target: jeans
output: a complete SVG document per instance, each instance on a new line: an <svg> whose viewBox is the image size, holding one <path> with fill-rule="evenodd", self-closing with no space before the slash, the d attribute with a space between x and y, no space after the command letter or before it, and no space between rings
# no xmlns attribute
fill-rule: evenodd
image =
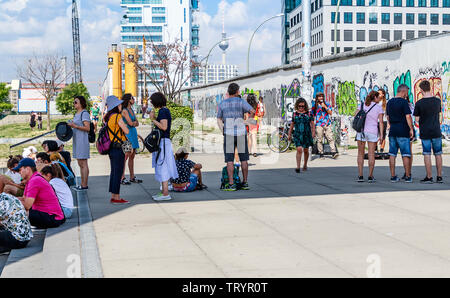
<svg viewBox="0 0 450 298"><path fill-rule="evenodd" d="M122 149L120 148L111 148L109 152L110 163L111 169L110 175L109 192L113 194L120 194L120 187L121 179L123 172L125 164L125 154L124 154Z"/></svg>
<svg viewBox="0 0 450 298"><path fill-rule="evenodd" d="M72 208L68 208L62 207L62 209L66 219L70 219L71 218L73 213L73 209Z"/></svg>
<svg viewBox="0 0 450 298"><path fill-rule="evenodd" d="M18 241L18 240L14 238L10 231L4 230L0 230L0 253L6 252L11 250L12 249L18 249L25 248L29 241Z"/></svg>
<svg viewBox="0 0 450 298"><path fill-rule="evenodd" d="M406 137L389 137L389 155L392 156L396 157L398 153L399 148L402 156L403 157L411 157L411 155L410 138Z"/></svg>
<svg viewBox="0 0 450 298"><path fill-rule="evenodd" d="M423 155L431 155L433 150L434 155L441 155L443 154L442 149L442 138L437 138L433 139L422 139L421 142L422 140Z"/></svg>

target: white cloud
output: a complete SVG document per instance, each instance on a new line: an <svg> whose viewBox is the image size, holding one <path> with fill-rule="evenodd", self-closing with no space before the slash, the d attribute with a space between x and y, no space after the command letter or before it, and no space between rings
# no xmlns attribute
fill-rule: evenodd
<svg viewBox="0 0 450 298"><path fill-rule="evenodd" d="M20 12L26 8L29 0L11 0L0 4L0 11L3 10L9 11L12 12Z"/></svg>
<svg viewBox="0 0 450 298"><path fill-rule="evenodd" d="M0 59L2 66L0 70L0 80L8 81L16 78L16 69L15 62L33 54L33 52L44 52L53 51L67 56L69 61L73 60L71 17L71 1L63 0L0 0ZM120 22L122 14L118 1L104 0L82 1L80 9L81 13L80 19L82 63L83 77L93 95L98 93L98 85L104 78L107 66L107 53L112 43L120 43ZM230 42L227 59L228 63L238 65L241 74L246 72L246 63L248 43L252 33L262 21L280 12L279 3L272 0L244 0L231 2L223 0L220 5L225 8L225 24L227 35L235 37ZM251 58L251 72L281 64L281 43L280 26L281 20L275 19L264 25L256 35L252 45ZM222 14L218 8L216 13L210 14L201 9L196 15L197 22L200 26L200 48L198 53L205 56L214 44L221 39L222 25ZM217 47L213 52L210 58L210 63L221 63L221 50ZM200 2L201 7L205 2ZM9 8L7 12L5 6Z"/></svg>
<svg viewBox="0 0 450 298"><path fill-rule="evenodd" d="M219 7L225 10L225 30L228 36L234 38L229 41L230 46L227 52L227 63L238 65L240 74L246 73L246 69L247 53L250 39L255 29L266 19L279 13L280 8L275 6L273 1L259 0L237 1L232 3L222 0ZM252 43L250 59L250 71L255 71L270 67L276 66L281 63L281 36L280 29L281 19L274 19L263 26L256 34ZM221 39L222 25L222 11L219 9L216 14L210 15L201 10L196 16L196 20L200 26L200 48L198 52L201 56L205 57L213 45ZM217 47L210 56L209 63L221 63L221 50Z"/></svg>

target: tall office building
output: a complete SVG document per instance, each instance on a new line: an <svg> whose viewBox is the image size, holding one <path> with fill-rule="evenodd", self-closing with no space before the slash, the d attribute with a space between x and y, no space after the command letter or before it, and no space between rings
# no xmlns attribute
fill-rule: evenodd
<svg viewBox="0 0 450 298"><path fill-rule="evenodd" d="M143 37L145 36L147 43L153 42L157 44L162 44L178 40L185 44L186 48L189 52L189 59L197 59L194 51L199 47L199 26L194 23L194 13L199 9L198 4L198 0L121 0L121 6L125 14L121 24L121 39L122 51L124 52L126 48L138 48L139 52L139 62L142 66L144 62L142 53L143 45ZM138 93L143 94L144 77L142 73L138 73ZM190 86L194 82L198 81L198 72L196 70L186 86ZM155 90L154 86L147 79L147 90ZM146 61L147 66L152 61Z"/></svg>
<svg viewBox="0 0 450 298"><path fill-rule="evenodd" d="M290 60L290 49L289 44L290 28L289 15L292 11L293 10L301 4L301 0L282 0L282 11L285 15L282 19L282 37L281 35L282 41L282 64L289 64Z"/></svg>
<svg viewBox="0 0 450 298"><path fill-rule="evenodd" d="M337 35L337 53L364 48L385 42L406 39L411 39L444 32L450 31L450 0L342 0L337 17L338 24ZM329 55L334 54L335 20L338 0L311 0L311 52L313 60ZM290 36L289 43L290 63L300 62L302 54L302 3L289 13L289 26Z"/></svg>

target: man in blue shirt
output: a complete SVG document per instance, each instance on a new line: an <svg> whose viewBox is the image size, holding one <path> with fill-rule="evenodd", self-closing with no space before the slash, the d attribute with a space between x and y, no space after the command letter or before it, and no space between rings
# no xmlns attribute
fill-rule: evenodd
<svg viewBox="0 0 450 298"><path fill-rule="evenodd" d="M234 159L235 149L237 149L241 163L243 175L243 180L242 189L248 190L248 165L249 155L247 137L247 133L244 121L244 113L250 113L250 119L254 118L255 110L245 101L239 97L240 93L240 88L238 84L233 83L228 86L228 94L229 98L226 99L219 104L217 118L219 127L224 135L224 149L225 161L227 164L227 168L229 180L229 184L225 186L225 191L236 191L237 187L234 183L233 179L234 165Z"/></svg>
<svg viewBox="0 0 450 298"><path fill-rule="evenodd" d="M410 145L410 141L414 136L413 121L412 123L411 110L407 100L405 100L409 92L409 86L402 84L397 88L397 97L388 101L386 109L387 117L390 127L389 140L390 146L389 150L390 160L391 182L395 183L400 181L400 180L395 173L395 163L399 148L400 149L402 156L406 179L405 182L410 183L412 182L411 173L411 165L410 161L412 154Z"/></svg>

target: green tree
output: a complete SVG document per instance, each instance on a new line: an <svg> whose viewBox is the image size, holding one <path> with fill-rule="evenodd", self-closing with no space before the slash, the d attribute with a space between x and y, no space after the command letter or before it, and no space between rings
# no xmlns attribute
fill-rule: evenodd
<svg viewBox="0 0 450 298"><path fill-rule="evenodd" d="M6 83L0 83L0 103L9 103L9 95L10 87L6 87Z"/></svg>
<svg viewBox="0 0 450 298"><path fill-rule="evenodd" d="M65 115L75 114L77 112L74 108L73 101L76 96L84 96L88 102L87 110L90 111L91 104L88 100L90 97L88 90L83 83L72 83L65 88L56 98L56 104L58 111Z"/></svg>

